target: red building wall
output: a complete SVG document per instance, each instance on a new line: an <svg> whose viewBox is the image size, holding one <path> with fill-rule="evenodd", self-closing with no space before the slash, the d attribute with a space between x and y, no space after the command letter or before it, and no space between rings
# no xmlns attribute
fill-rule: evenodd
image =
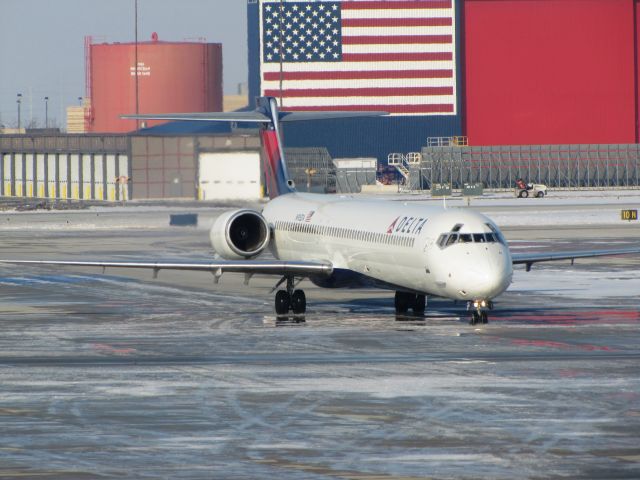
<svg viewBox="0 0 640 480"><path fill-rule="evenodd" d="M635 143L638 137L637 112L636 49L637 51L635 0L464 0L464 56L465 128L471 145L614 143Z"/></svg>
<svg viewBox="0 0 640 480"><path fill-rule="evenodd" d="M155 42L138 43L138 101L140 114L222 111L222 48L220 44ZM120 119L122 114L136 114L135 77L135 45L131 43L121 44L95 44L90 46L90 73L91 111L90 132L126 132L136 129L136 121ZM158 121L149 121L147 127L164 122Z"/></svg>

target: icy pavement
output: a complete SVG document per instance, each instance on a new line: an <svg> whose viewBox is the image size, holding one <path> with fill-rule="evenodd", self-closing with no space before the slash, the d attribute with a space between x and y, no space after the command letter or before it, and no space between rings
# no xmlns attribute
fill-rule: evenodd
<svg viewBox="0 0 640 480"><path fill-rule="evenodd" d="M227 275L214 287L211 275L163 272L155 282L148 273L64 269L0 267L0 291L2 295L0 350L0 478L278 478L282 479L549 478L640 478L640 258L620 257L534 266L529 274L517 268L510 291L498 298L488 326L469 327L463 305L430 300L425 319L394 317L390 292L320 290L305 283L310 308L304 320L278 321L272 314L272 279L256 278L245 288L240 277ZM115 210L1 215L3 257L203 259L210 254L205 222L197 228L168 228L168 214L181 210L127 207ZM553 224L543 228L511 228L507 231L513 250L622 247L638 243L634 225ZM597 211L597 205L540 208L539 222L547 221L553 208L569 217ZM492 207L512 226L524 211L515 204ZM199 209L204 218L213 219L218 210Z"/></svg>
<svg viewBox="0 0 640 480"><path fill-rule="evenodd" d="M51 476L61 478L515 478L633 478L640 475L640 358L637 301L620 296L608 307L581 302L579 308L565 308L561 294L546 300L546 305L523 306L527 296L518 292L501 299L492 324L478 330L468 326L458 307L435 301L425 321L394 319L388 297L313 301L305 323L278 323L268 313L271 301L262 291L232 296L115 277L44 274L40 269L8 278L2 268L3 313L0 366L0 476ZM527 299L535 305L539 292L532 292Z"/></svg>

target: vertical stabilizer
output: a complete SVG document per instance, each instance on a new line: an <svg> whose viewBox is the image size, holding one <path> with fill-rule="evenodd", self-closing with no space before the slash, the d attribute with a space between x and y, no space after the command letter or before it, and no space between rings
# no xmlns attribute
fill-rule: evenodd
<svg viewBox="0 0 640 480"><path fill-rule="evenodd" d="M265 179L270 199L272 199L280 195L295 192L294 183L289 178L285 161L284 151L282 147L280 121L276 99L272 97L261 97L257 99L257 110L262 113L271 120L267 123L263 123L261 131L262 155L263 155Z"/></svg>

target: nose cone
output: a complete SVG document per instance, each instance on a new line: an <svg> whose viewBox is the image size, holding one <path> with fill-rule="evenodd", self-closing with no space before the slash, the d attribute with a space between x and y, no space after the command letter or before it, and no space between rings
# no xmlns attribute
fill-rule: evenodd
<svg viewBox="0 0 640 480"><path fill-rule="evenodd" d="M457 289L457 295L462 299L492 299L506 290L511 282L513 273L511 260L508 254L503 250L487 252L470 259L457 276L458 280L455 285Z"/></svg>

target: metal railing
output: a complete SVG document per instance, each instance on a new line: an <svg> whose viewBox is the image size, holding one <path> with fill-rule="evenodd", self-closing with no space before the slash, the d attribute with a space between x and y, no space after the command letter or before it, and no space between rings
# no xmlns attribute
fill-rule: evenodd
<svg viewBox="0 0 640 480"><path fill-rule="evenodd" d="M420 177L415 175L413 172L422 162L422 156L420 152L410 152L406 154L398 153L397 152L388 154L387 162L389 166L395 167L402 177L402 182L398 188L402 191L420 190Z"/></svg>
<svg viewBox="0 0 640 480"><path fill-rule="evenodd" d="M553 145L531 146L455 147L423 147L422 152L422 161L419 168L422 184L427 186L433 183L449 183L455 188L461 188L466 183L483 183L485 187L494 189L513 188L516 179L523 178L528 182L543 183L552 188L616 188L640 186L640 144L622 144L620 145Z"/></svg>
<svg viewBox="0 0 640 480"><path fill-rule="evenodd" d="M427 137L427 147L448 147L457 146L459 147L464 146L468 146L468 137L464 136L453 136L449 137Z"/></svg>

